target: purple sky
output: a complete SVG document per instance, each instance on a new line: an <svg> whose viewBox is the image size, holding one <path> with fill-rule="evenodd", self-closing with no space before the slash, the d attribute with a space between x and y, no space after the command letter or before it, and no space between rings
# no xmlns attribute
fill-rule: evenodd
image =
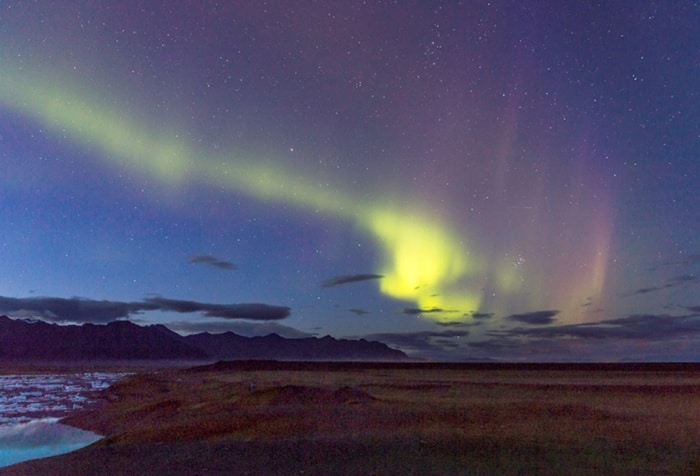
<svg viewBox="0 0 700 476"><path fill-rule="evenodd" d="M163 323L180 332L232 330L241 334L324 335L376 338L416 356L435 359L570 360L698 360L700 339L700 191L700 57L693 45L700 41L700 7L689 1L598 4L554 1L286 2L56 2L3 2L0 8L0 223L0 313L61 323L102 322L127 318L139 323Z"/></svg>

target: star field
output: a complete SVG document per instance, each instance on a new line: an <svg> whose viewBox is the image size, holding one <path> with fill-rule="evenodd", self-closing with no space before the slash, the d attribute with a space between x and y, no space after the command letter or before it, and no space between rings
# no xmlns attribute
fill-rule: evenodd
<svg viewBox="0 0 700 476"><path fill-rule="evenodd" d="M232 330L243 334L322 335L376 338L416 356L433 359L576 360L695 360L700 329L697 161L700 150L700 61L696 48L700 7L692 2L604 5L576 2L293 2L277 5L258 2L115 2L62 4L7 2L0 7L0 157L4 197L0 207L0 313L64 323L130 319L142 323L163 323L180 332Z"/></svg>

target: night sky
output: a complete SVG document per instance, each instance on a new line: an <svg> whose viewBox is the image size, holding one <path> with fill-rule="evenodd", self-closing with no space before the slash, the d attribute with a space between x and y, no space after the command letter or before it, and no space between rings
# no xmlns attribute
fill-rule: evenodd
<svg viewBox="0 0 700 476"><path fill-rule="evenodd" d="M448 360L700 360L700 6L697 2L411 1L82 1L2 1L0 15L0 313L58 323L108 322L126 318L140 324L162 323L181 333L231 330L243 335L324 336L379 340L421 358Z"/></svg>

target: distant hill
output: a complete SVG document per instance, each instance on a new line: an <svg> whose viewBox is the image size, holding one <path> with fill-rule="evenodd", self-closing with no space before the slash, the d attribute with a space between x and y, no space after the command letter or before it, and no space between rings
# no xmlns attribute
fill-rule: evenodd
<svg viewBox="0 0 700 476"><path fill-rule="evenodd" d="M244 337L231 332L219 334L202 333L183 337L162 325L139 326L129 321L117 321L105 324L62 325L52 324L41 321L30 321L0 316L0 360L37 360L60 361L101 360L305 360L405 360L407 355L378 342L338 339L332 337L291 339L272 334L262 337Z"/></svg>
<svg viewBox="0 0 700 476"><path fill-rule="evenodd" d="M206 359L210 356L202 350L182 342L179 335L161 325L139 326L128 321L117 321L104 325L89 324L77 325L60 325L37 321L28 321L0 316L0 359L37 360L88 360L137 359L141 360L162 359Z"/></svg>
<svg viewBox="0 0 700 476"><path fill-rule="evenodd" d="M259 337L244 337L231 332L218 334L202 333L188 336L183 338L189 344L221 360L290 360L402 360L408 358L403 352L390 348L384 344L377 341L336 339L329 336L318 338L313 337L292 339L282 337L276 334Z"/></svg>

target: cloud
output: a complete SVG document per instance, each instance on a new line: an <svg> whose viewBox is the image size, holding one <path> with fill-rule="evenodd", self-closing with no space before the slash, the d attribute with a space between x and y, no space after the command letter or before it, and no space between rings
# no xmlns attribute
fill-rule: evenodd
<svg viewBox="0 0 700 476"><path fill-rule="evenodd" d="M127 317L148 310L157 310L157 305L143 302L127 302L100 300L93 300L76 297L70 298L42 297L16 298L0 296L0 313L16 313L29 314L49 321L62 322L109 322Z"/></svg>
<svg viewBox="0 0 700 476"><path fill-rule="evenodd" d="M437 307L431 308L404 308L402 312L407 315L417 315L434 313L437 314L450 313L454 313L459 312L456 310L444 309Z"/></svg>
<svg viewBox="0 0 700 476"><path fill-rule="evenodd" d="M456 321L437 321L433 323L441 327L470 327L481 324L480 322Z"/></svg>
<svg viewBox="0 0 700 476"><path fill-rule="evenodd" d="M587 323L528 329L515 329L501 334L513 336L524 336L546 338L554 338L603 339L635 339L647 341L654 341L700 334L700 312L695 312L691 314L675 316L664 314L636 314L621 318L593 323Z"/></svg>
<svg viewBox="0 0 700 476"><path fill-rule="evenodd" d="M358 308L350 308L349 311L359 316L365 315L369 313L367 310Z"/></svg>
<svg viewBox="0 0 700 476"><path fill-rule="evenodd" d="M407 315L418 315L426 313L438 313L442 311L442 309L438 308L425 309L417 308L404 308L402 312Z"/></svg>
<svg viewBox="0 0 700 476"><path fill-rule="evenodd" d="M338 276L325 280L320 286L327 288L345 284L369 280L374 280L383 278L383 275L375 274L356 274L352 275L344 275Z"/></svg>
<svg viewBox="0 0 700 476"><path fill-rule="evenodd" d="M204 264L218 269L225 270L236 270L237 266L230 262L218 259L214 256L207 254L197 254L199 255L194 255L189 258L189 263L196 264Z"/></svg>
<svg viewBox="0 0 700 476"><path fill-rule="evenodd" d="M216 317L228 319L271 320L278 320L283 319L289 316L291 312L290 308L285 306L279 306L260 303L218 304L203 303L195 301L169 299L157 296L147 298L144 302L154 305L158 309L164 311L169 311L181 313L203 312L206 317Z"/></svg>
<svg viewBox="0 0 700 476"><path fill-rule="evenodd" d="M557 311L541 311L511 315L505 318L527 324L518 327L489 330L478 336L474 334L468 339L451 338L450 346L440 338L425 339L421 348L420 335L395 341L397 346L413 344L414 348L401 349L409 352L415 348L417 353L444 360L479 360L520 361L652 361L700 360L700 318L700 305L683 307L688 311L681 315L665 313L649 314L634 314L619 318L576 324L557 324L553 322ZM678 281L690 281L684 278Z"/></svg>
<svg viewBox="0 0 700 476"><path fill-rule="evenodd" d="M512 329L488 331L483 340L470 340L461 354L469 354L476 358L480 357L512 361L669 361L700 359L700 315L700 306L691 308L691 313L680 315L658 314L635 314L620 318L589 323L534 327L526 326Z"/></svg>
<svg viewBox="0 0 700 476"><path fill-rule="evenodd" d="M526 313L514 314L507 317L507 319L514 320L522 323L534 325L545 325L550 324L555 321L554 317L561 311L555 310L544 310L542 311L538 311Z"/></svg>
<svg viewBox="0 0 700 476"><path fill-rule="evenodd" d="M659 291L657 290L663 289L663 285L658 287L652 287L642 288L638 289L631 293L631 295L639 295L646 294L652 292Z"/></svg>
<svg viewBox="0 0 700 476"><path fill-rule="evenodd" d="M126 318L147 311L168 311L182 313L202 312L205 316L230 319L271 320L280 320L289 316L291 312L290 307L255 303L229 304L215 304L190 301L169 299L158 296L150 297L142 301L130 302L85 299L77 297L69 298L45 297L15 298L0 296L0 313L38 317L51 322L103 323Z"/></svg>
<svg viewBox="0 0 700 476"><path fill-rule="evenodd" d="M685 284L690 283L700 282L697 276L692 274L685 274L668 279L664 284L657 286L647 287L638 289L627 295L630 296L646 294L653 292L678 286Z"/></svg>
<svg viewBox="0 0 700 476"><path fill-rule="evenodd" d="M478 312L474 312L470 314L473 319L487 319L492 318L495 314L496 313Z"/></svg>

